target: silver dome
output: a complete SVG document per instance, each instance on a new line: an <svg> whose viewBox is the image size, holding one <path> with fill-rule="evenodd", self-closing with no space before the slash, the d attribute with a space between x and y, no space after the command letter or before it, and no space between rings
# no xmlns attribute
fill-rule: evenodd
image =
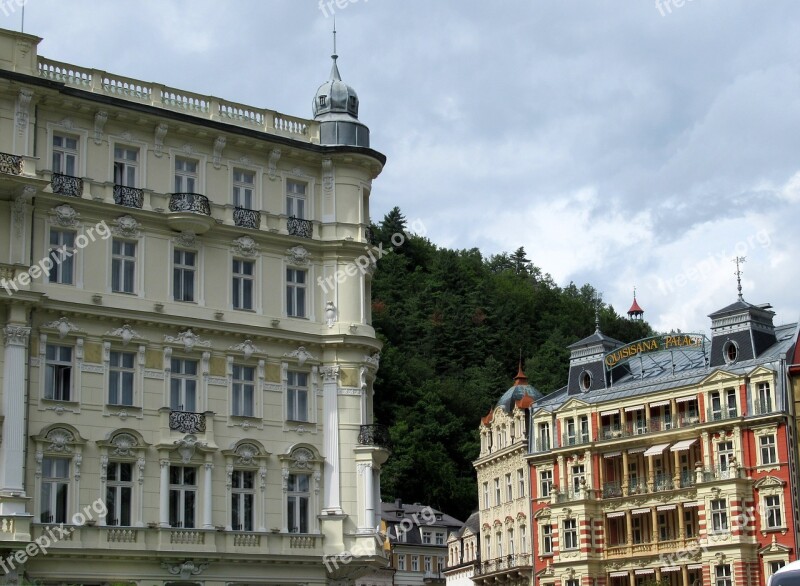
<svg viewBox="0 0 800 586"><path fill-rule="evenodd" d="M325 145L345 145L369 147L369 129L358 120L358 111L359 103L357 94L353 88L342 81L337 64L338 55L332 55L333 62L330 75L330 79L319 87L313 101L312 108L314 119L320 122L320 144Z"/></svg>

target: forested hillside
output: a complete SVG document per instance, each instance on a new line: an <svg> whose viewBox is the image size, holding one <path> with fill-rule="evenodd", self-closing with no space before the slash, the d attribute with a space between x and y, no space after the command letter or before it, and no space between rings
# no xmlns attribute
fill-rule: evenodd
<svg viewBox="0 0 800 586"><path fill-rule="evenodd" d="M377 421L390 426L394 452L382 471L383 500L400 499L432 505L464 520L477 504L476 476L471 464L479 452L478 423L512 382L521 354L530 383L546 394L566 384L569 344L594 332L597 291L590 285L560 287L528 259L524 249L484 258L478 249L454 250L439 248L425 238L409 234L405 238L394 236L406 232L406 220L396 207L372 230L384 249L393 251L379 260L372 287L373 323L384 346L376 385L375 412ZM600 322L603 333L626 342L652 334L647 323L632 322L601 301Z"/></svg>

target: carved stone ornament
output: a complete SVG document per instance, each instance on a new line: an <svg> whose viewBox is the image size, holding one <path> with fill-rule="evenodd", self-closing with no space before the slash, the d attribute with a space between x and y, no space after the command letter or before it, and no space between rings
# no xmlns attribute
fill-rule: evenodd
<svg viewBox="0 0 800 586"><path fill-rule="evenodd" d="M309 450L305 448L297 448L292 454L293 464L295 468L302 469L310 469L313 458L313 453Z"/></svg>
<svg viewBox="0 0 800 586"><path fill-rule="evenodd" d="M33 92L27 89L21 88L18 94L16 118L17 116L17 126L20 136L22 136L27 128L29 117L29 109L31 100L33 96Z"/></svg>
<svg viewBox="0 0 800 586"><path fill-rule="evenodd" d="M181 148L182 152L189 154L194 154L194 146L189 143L185 143Z"/></svg>
<svg viewBox="0 0 800 586"><path fill-rule="evenodd" d="M221 165L221 159L223 150L226 144L226 138L223 136L218 136L215 140L213 150L213 164L216 169L219 169Z"/></svg>
<svg viewBox="0 0 800 586"><path fill-rule="evenodd" d="M183 562L172 563L162 562L161 566L165 569L172 575L179 576L181 580L186 580L193 576L201 574L210 564L207 562L197 563L192 560L187 560Z"/></svg>
<svg viewBox="0 0 800 586"><path fill-rule="evenodd" d="M165 335L164 340L165 342L175 344L182 344L187 352L190 352L195 346L206 347L210 347L212 343L208 340L203 340L190 329L188 329L181 333L176 337Z"/></svg>
<svg viewBox="0 0 800 586"><path fill-rule="evenodd" d="M281 149L277 148L273 148L270 153L268 161L268 168L267 170L269 180L275 180L277 177L277 164L281 156Z"/></svg>
<svg viewBox="0 0 800 586"><path fill-rule="evenodd" d="M112 229L112 233L115 235L127 238L137 238L140 236L139 229L142 224L130 215L124 215L117 218L114 222L115 225Z"/></svg>
<svg viewBox="0 0 800 586"><path fill-rule="evenodd" d="M243 352L245 360L249 359L255 352L261 352L249 339L242 343L228 347L229 350L238 351Z"/></svg>
<svg viewBox="0 0 800 586"><path fill-rule="evenodd" d="M195 451L199 447L205 447L206 443L198 441L196 436L190 434L179 440L175 440L174 443L181 458L182 463L187 464L189 463L194 455Z"/></svg>
<svg viewBox="0 0 800 586"><path fill-rule="evenodd" d="M3 332L4 342L6 346L18 346L27 347L30 333L30 328L22 326L8 325L3 328Z"/></svg>
<svg viewBox="0 0 800 586"><path fill-rule="evenodd" d="M27 207L33 197L36 193L36 188L27 184L18 196L14 200L12 206L12 219L15 230L15 233L18 238L21 238L24 232L25 224L25 219Z"/></svg>
<svg viewBox="0 0 800 586"><path fill-rule="evenodd" d="M298 362L298 365L302 367L308 359L318 360L302 346L300 346L295 350L291 352L284 354L284 357L291 358L296 358Z"/></svg>
<svg viewBox="0 0 800 586"><path fill-rule="evenodd" d="M63 204L53 208L52 207L51 214L54 218L55 222L64 227L77 227L79 215L74 208L67 204Z"/></svg>
<svg viewBox="0 0 800 586"><path fill-rule="evenodd" d="M328 328L332 328L337 320L337 311L333 301L327 301L326 304L325 314L325 318Z"/></svg>
<svg viewBox="0 0 800 586"><path fill-rule="evenodd" d="M333 366L323 366L320 370L324 380L327 382L336 382L339 376L341 368L338 364Z"/></svg>
<svg viewBox="0 0 800 586"><path fill-rule="evenodd" d="M334 184L334 180L333 165L331 159L324 159L322 162L322 183L324 192L328 194L332 192Z"/></svg>
<svg viewBox="0 0 800 586"><path fill-rule="evenodd" d="M233 241L232 250L235 255L246 257L253 257L257 255L259 248L259 246L251 236L243 235Z"/></svg>
<svg viewBox="0 0 800 586"><path fill-rule="evenodd" d="M127 324L126 324L121 327L115 330L106 332L105 336L117 337L121 338L124 346L126 346L131 340L136 339L142 339L142 337Z"/></svg>
<svg viewBox="0 0 800 586"><path fill-rule="evenodd" d="M381 353L377 352L371 356L364 355L363 361L369 366L373 367L374 369L378 369L380 361L380 354Z"/></svg>
<svg viewBox="0 0 800 586"><path fill-rule="evenodd" d="M55 321L47 323L42 325L41 328L56 329L61 340L69 333L79 331L79 328L72 324L67 317L63 317Z"/></svg>
<svg viewBox="0 0 800 586"><path fill-rule="evenodd" d="M67 117L63 118L59 124L59 125L65 128L70 130L74 129L74 123L71 118Z"/></svg>
<svg viewBox="0 0 800 586"><path fill-rule="evenodd" d="M181 233L174 237L174 240L179 246L187 248L195 248L197 245L197 237L195 233L188 231L182 231Z"/></svg>
<svg viewBox="0 0 800 586"><path fill-rule="evenodd" d="M256 457L258 456L259 452L258 448L251 444L241 444L235 451L238 457L236 463L240 465L253 465Z"/></svg>
<svg viewBox="0 0 800 586"><path fill-rule="evenodd" d="M108 118L108 113L103 110L96 112L94 119L94 142L98 145L102 144L103 138L103 130Z"/></svg>
<svg viewBox="0 0 800 586"><path fill-rule="evenodd" d="M160 158L163 153L163 142L169 128L167 124L162 122L156 126L154 136L154 153L156 157Z"/></svg>
<svg viewBox="0 0 800 586"><path fill-rule="evenodd" d="M287 250L287 257L290 263L294 265L305 265L309 263L311 256L309 252L302 245L297 245Z"/></svg>
<svg viewBox="0 0 800 586"><path fill-rule="evenodd" d="M132 457L134 454L133 450L138 446L138 442L133 435L126 433L120 433L115 435L111 442L114 447L112 454L116 456L127 457Z"/></svg>
<svg viewBox="0 0 800 586"><path fill-rule="evenodd" d="M49 452L69 453L73 452L70 444L74 441L74 437L72 433L65 429L61 428L56 428L47 433L46 439L49 443L47 448Z"/></svg>

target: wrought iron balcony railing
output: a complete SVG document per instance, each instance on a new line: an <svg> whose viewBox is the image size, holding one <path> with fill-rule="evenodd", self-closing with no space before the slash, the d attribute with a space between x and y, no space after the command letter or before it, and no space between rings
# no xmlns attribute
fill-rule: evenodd
<svg viewBox="0 0 800 586"><path fill-rule="evenodd" d="M648 493L648 487L647 482L645 478L635 478L633 479L629 479L628 488L628 495L644 494Z"/></svg>
<svg viewBox="0 0 800 586"><path fill-rule="evenodd" d="M612 498L619 497L623 496L623 492L622 487L620 482L608 482L603 485L603 498Z"/></svg>
<svg viewBox="0 0 800 586"><path fill-rule="evenodd" d="M235 226L256 229L260 228L260 213L259 211L241 207L236 207L233 214Z"/></svg>
<svg viewBox="0 0 800 586"><path fill-rule="evenodd" d="M562 435L562 442L560 447L564 447L575 446L583 445L591 443L590 436L588 433L582 434L572 434L566 433Z"/></svg>
<svg viewBox="0 0 800 586"><path fill-rule="evenodd" d="M654 478L654 492L661 492L674 489L674 479L670 474L666 473L656 474Z"/></svg>
<svg viewBox="0 0 800 586"><path fill-rule="evenodd" d="M287 230L289 235L293 236L297 236L305 238L312 238L313 234L313 223L309 220L298 218L294 216L290 216L287 220Z"/></svg>
<svg viewBox="0 0 800 586"><path fill-rule="evenodd" d="M370 445L387 448L391 445L389 432L386 426L379 424L373 424L369 425L361 425L358 437L358 445Z"/></svg>
<svg viewBox="0 0 800 586"><path fill-rule="evenodd" d="M559 446L553 446L549 438L537 438L534 443L534 453L545 452L549 451L555 447Z"/></svg>
<svg viewBox="0 0 800 586"><path fill-rule="evenodd" d="M83 190L83 181L81 178L59 173L53 173L51 181L52 189L53 193L74 197L81 197Z"/></svg>
<svg viewBox="0 0 800 586"><path fill-rule="evenodd" d="M532 566L532 558L530 554L521 554L513 555L513 554L478 563L475 567L475 576L482 575L528 567Z"/></svg>
<svg viewBox="0 0 800 586"><path fill-rule="evenodd" d="M24 165L24 161L21 156L4 153L0 153L0 173L16 175L22 174Z"/></svg>
<svg viewBox="0 0 800 586"><path fill-rule="evenodd" d="M144 194L142 189L119 185L114 185L114 200L117 205L128 207L141 209L143 205Z"/></svg>
<svg viewBox="0 0 800 586"><path fill-rule="evenodd" d="M707 422L714 421L719 421L731 419L738 417L737 410L734 408L722 408L718 409L710 408L707 411Z"/></svg>
<svg viewBox="0 0 800 586"><path fill-rule="evenodd" d="M773 401L770 399L753 399L753 410L752 415L767 415L776 412Z"/></svg>
<svg viewBox="0 0 800 586"><path fill-rule="evenodd" d="M169 415L169 426L170 430L177 431L184 433L204 433L206 430L206 418L205 414L192 412L172 410Z"/></svg>
<svg viewBox="0 0 800 586"><path fill-rule="evenodd" d="M211 213L209 200L206 196L195 193L170 193L169 210L172 212L187 212L201 214L209 216Z"/></svg>

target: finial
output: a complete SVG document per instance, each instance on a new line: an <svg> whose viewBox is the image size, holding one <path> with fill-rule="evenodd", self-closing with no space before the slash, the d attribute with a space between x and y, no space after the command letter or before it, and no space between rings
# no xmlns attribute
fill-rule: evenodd
<svg viewBox="0 0 800 586"><path fill-rule="evenodd" d="M600 315L599 296L595 296L595 321L596 329L595 333L600 333Z"/></svg>
<svg viewBox="0 0 800 586"><path fill-rule="evenodd" d="M634 284L633 290L633 294L634 302L636 299L636 287Z"/></svg>
<svg viewBox="0 0 800 586"><path fill-rule="evenodd" d="M741 282L741 272L740 264L745 263L746 259L745 257L738 257L738 256L733 259L736 264L736 272L735 274L737 278L738 298L739 301L743 301L742 287Z"/></svg>
<svg viewBox="0 0 800 586"><path fill-rule="evenodd" d="M335 16L334 14L333 21L333 52L332 57L335 61L338 57L337 53L336 42L336 36L337 32L336 29Z"/></svg>

